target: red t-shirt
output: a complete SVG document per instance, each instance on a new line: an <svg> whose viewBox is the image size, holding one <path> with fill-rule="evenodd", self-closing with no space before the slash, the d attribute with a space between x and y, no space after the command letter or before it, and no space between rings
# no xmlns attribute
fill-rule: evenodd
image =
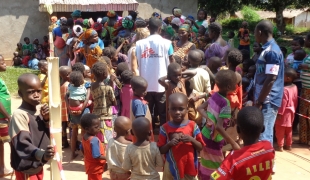
<svg viewBox="0 0 310 180"><path fill-rule="evenodd" d="M197 176L198 160L198 155L192 144L190 142L186 143L180 142L177 145L172 147L166 154L166 159L169 163L169 168L172 175L175 179L180 179L184 178L184 174L185 175ZM201 133L198 126L194 121L188 120L188 122L179 126L174 125L171 121L166 122L160 129L159 138L157 143L158 147L162 147L175 137L177 138L182 135L188 135L194 138L204 146L205 146Z"/></svg>
<svg viewBox="0 0 310 180"><path fill-rule="evenodd" d="M264 180L271 179L273 164L274 166L274 161L275 153L273 148L270 143L271 142L265 141L261 141L257 143L249 146L246 146L239 150L232 151L222 163L220 167L216 171L212 173L211 178L213 180L224 180L241 179L260 180Z"/></svg>

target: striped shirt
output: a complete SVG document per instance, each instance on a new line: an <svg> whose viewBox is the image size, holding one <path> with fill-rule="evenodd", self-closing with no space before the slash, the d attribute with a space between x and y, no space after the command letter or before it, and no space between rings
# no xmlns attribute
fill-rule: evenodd
<svg viewBox="0 0 310 180"><path fill-rule="evenodd" d="M302 83L302 87L305 88L309 88L310 90L310 69L306 69L308 70L302 70L300 76ZM303 64L307 64L309 68L310 66L310 54L303 60Z"/></svg>

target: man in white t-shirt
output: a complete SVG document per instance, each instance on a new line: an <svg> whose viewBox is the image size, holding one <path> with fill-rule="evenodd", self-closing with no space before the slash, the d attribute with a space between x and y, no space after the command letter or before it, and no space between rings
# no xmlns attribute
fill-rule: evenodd
<svg viewBox="0 0 310 180"><path fill-rule="evenodd" d="M164 124L166 121L165 89L158 82L159 78L167 75L167 68L170 62L174 62L173 55L174 50L171 41L163 38L160 35L162 23L160 19L156 18L150 18L149 23L150 36L148 38L140 40L136 42L136 55L139 67L138 68L141 76L146 79L148 83L147 94L145 98L148 102L149 107L152 114L158 114L160 118L160 125ZM153 121L153 127L155 127L155 121ZM157 113L153 111L157 108ZM153 107L156 106L156 108Z"/></svg>

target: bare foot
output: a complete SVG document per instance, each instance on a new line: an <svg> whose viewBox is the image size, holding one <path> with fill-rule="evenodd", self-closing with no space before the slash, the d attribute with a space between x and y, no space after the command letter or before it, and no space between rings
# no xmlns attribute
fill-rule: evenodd
<svg viewBox="0 0 310 180"><path fill-rule="evenodd" d="M3 177L12 175L14 171L13 169L9 169L3 168L5 169L0 170L0 178Z"/></svg>
<svg viewBox="0 0 310 180"><path fill-rule="evenodd" d="M284 147L280 146L276 148L277 151L282 152L283 152L283 148Z"/></svg>

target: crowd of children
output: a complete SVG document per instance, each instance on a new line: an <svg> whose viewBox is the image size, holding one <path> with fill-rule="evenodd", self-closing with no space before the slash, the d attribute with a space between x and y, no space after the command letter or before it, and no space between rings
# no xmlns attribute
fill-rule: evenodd
<svg viewBox="0 0 310 180"><path fill-rule="evenodd" d="M126 55L129 47L134 47L127 35L128 32L134 34L134 28L146 28L148 23L131 12L129 16L116 21L114 11L108 11L108 19L102 18L100 22L96 23L89 19L82 21L80 10L71 14L75 23L72 35L66 37L68 48L68 66L60 66L62 110L62 136L63 148L71 146L71 162L78 155L76 151L80 149L84 156L85 171L89 180L99 180L107 167L111 180L144 179L160 179L159 171L163 170L163 179L222 179L270 179L273 171L275 153L271 143L260 138L265 129L263 112L257 107L254 91L256 72L262 73L261 61L264 48L262 41L253 43L254 56L250 57L250 31L247 26L247 22L243 22L238 34L240 44L238 49L231 47L221 57L214 55L206 62L204 51L210 47L210 37L214 36L215 31L207 31L208 27L205 11L198 11L198 20L194 21L193 16L183 17L181 9L173 8L173 16L162 20L162 36L172 40L177 40L185 33L183 29L177 30L183 24L188 24L196 31L188 34L188 38L196 44L195 48L186 50L183 59L175 54L167 68L167 75L158 79L158 83L165 88L166 122L159 127L159 134L156 133L157 126L152 122L157 114L153 114L145 98L149 84L130 63L136 62L136 54L130 57L129 63ZM17 180L25 180L25 176L35 179L43 179L43 165L55 154L49 143L48 77L47 72L48 43L41 45L36 38L31 45L29 38L25 38L25 44L18 44L13 60L15 65L41 70L39 75L23 74L18 79L18 92L22 99L22 105L10 116L10 109L6 108L6 102L0 102L0 130L7 129L11 138L11 165L15 172ZM294 38L292 44L292 53L282 62L285 67L282 88L284 92L275 123L275 133L279 151L291 150L293 126L298 110L298 97L309 100L309 84L302 84L309 81L310 58L306 56L303 46L310 47L310 34L305 41L302 37ZM255 31L272 42L272 33L268 22L264 21L258 25ZM304 120L300 120L301 143L306 143L310 141L309 131ZM274 75L278 75L279 63L269 71ZM234 32L230 32L228 44L233 47ZM1 80L1 93L6 94L7 88ZM305 107L300 107L300 114L308 116ZM283 58L286 54L284 47L278 55ZM100 48L99 41L105 42L108 47ZM60 25L64 35L72 31L65 31L64 24ZM211 22L211 28L220 27L218 23ZM82 141L78 140L79 127L81 129ZM153 13L153 18L161 18L161 14ZM149 53L141 56L155 55L150 48ZM140 33L132 36L140 40ZM0 56L0 68L3 63L3 57ZM69 127L70 137L66 136ZM226 157L227 150L232 152ZM8 122L10 126L1 126ZM35 107L40 106L40 111ZM43 42L47 42L46 36ZM5 137L3 132L1 138Z"/></svg>

